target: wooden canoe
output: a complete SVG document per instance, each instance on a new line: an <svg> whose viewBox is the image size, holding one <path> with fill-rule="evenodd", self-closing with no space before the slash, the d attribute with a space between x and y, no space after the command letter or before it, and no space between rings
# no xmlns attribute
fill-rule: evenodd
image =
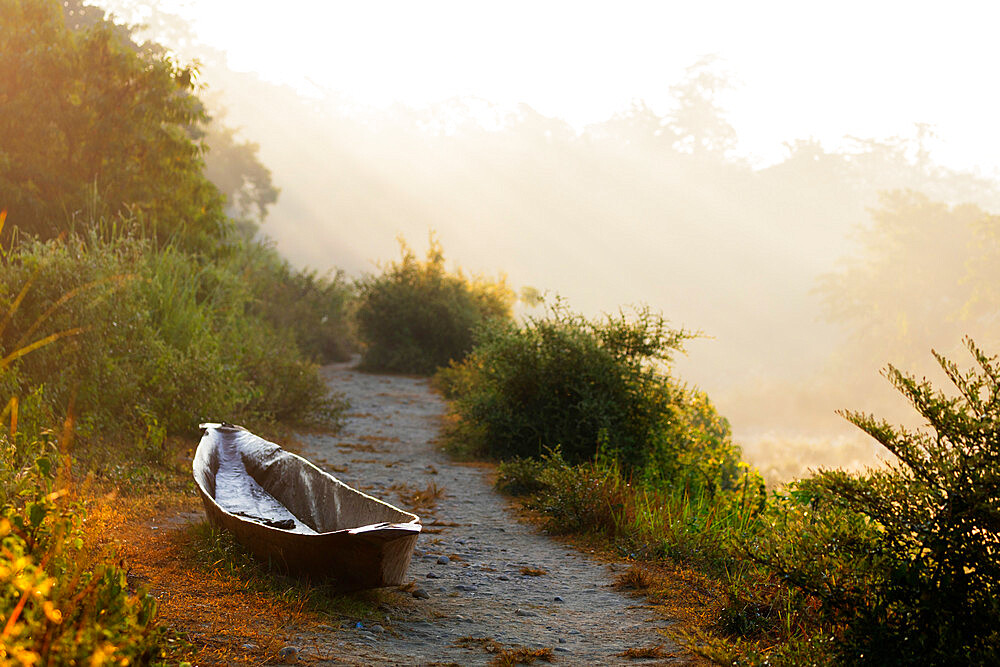
<svg viewBox="0 0 1000 667"><path fill-rule="evenodd" d="M193 474L211 524L228 531L256 557L277 569L330 582L339 590L354 590L402 584L421 528L418 517L350 487L303 458L257 436L242 427L225 424L202 424L203 434L193 460Z"/></svg>

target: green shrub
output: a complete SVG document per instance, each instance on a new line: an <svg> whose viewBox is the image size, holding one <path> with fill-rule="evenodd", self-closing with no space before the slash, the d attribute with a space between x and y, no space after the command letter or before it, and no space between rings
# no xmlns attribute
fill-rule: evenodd
<svg viewBox="0 0 1000 667"><path fill-rule="evenodd" d="M207 263L170 247L157 251L146 241L123 237L104 242L93 234L85 238L71 237L65 241L26 242L10 253L0 269L0 307L11 307L25 285L30 288L30 298L21 301L0 338L1 349L14 350L34 336L35 322L42 322L37 331L61 331L83 326L84 331L61 345L45 347L17 362L18 385L11 393L21 395L44 383L46 397L59 413L72 405L80 435L144 433L152 421L172 433L190 432L201 420L258 421L285 418L307 420L325 417L326 389L314 366L302 360L294 341L280 334L252 312L253 298L242 276L221 263Z"/></svg>
<svg viewBox="0 0 1000 667"><path fill-rule="evenodd" d="M1000 425L1000 364L966 341L979 367L963 374L954 363L934 354L959 392L951 397L891 366L886 375L926 421L932 432L908 430L864 414L845 412L845 416L885 446L897 459L890 467L860 475L826 470L794 487L770 512L770 529L755 534L746 544L749 555L797 588L821 601L824 628L838 630L837 662L865 664L997 664L1000 660Z"/></svg>
<svg viewBox="0 0 1000 667"><path fill-rule="evenodd" d="M240 344L245 346L239 361L242 372L252 381L249 399L237 412L250 421L297 423L323 426L336 424L347 406L343 398L332 395L315 365L300 358L297 353L296 343L290 332L279 333L265 326L250 329L232 329L231 335L240 337Z"/></svg>
<svg viewBox="0 0 1000 667"><path fill-rule="evenodd" d="M300 351L309 359L320 364L347 360L355 346L349 327L349 310L353 297L352 287L340 272L327 276L319 276L315 272L296 270L271 247L252 243L244 251L237 254L234 268L243 278L253 294L253 311L277 331L292 338Z"/></svg>
<svg viewBox="0 0 1000 667"><path fill-rule="evenodd" d="M454 436L498 458L538 457L548 448L558 447L569 464L591 460L601 448L633 475L638 472L662 480L712 486L730 486L736 478L740 454L730 441L728 425L702 393L686 389L667 375L664 366L692 333L671 329L662 317L640 308L632 318L622 314L591 322L557 303L544 318L532 318L522 327L506 321L479 330L477 346L464 362L442 372L439 379L460 420Z"/></svg>
<svg viewBox="0 0 1000 667"><path fill-rule="evenodd" d="M516 495L527 496L526 505L543 513L547 518L548 530L557 533L604 534L611 538L619 538L629 527L634 516L634 491L615 463L590 461L577 465L568 464L558 449L549 451L540 458L516 458L499 464L496 486L499 490Z"/></svg>
<svg viewBox="0 0 1000 667"><path fill-rule="evenodd" d="M371 370L423 374L428 375L452 361L461 361L473 347L475 329L485 322L509 319L514 296L503 282L470 281L461 274L447 273L440 245L432 238L425 261L419 261L405 243L401 241L401 260L388 265L380 275L366 277L359 281L356 314L357 335L362 346L362 367Z"/></svg>
<svg viewBox="0 0 1000 667"><path fill-rule="evenodd" d="M547 463L544 459L515 457L499 464L495 486L497 490L515 496L524 496L537 493L547 488L547 483L542 481L542 477L547 467Z"/></svg>

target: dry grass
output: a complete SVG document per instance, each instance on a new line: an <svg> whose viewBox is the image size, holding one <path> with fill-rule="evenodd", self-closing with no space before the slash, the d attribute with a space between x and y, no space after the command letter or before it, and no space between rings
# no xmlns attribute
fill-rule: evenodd
<svg viewBox="0 0 1000 667"><path fill-rule="evenodd" d="M438 534L442 532L445 528L466 526L467 524L458 523L450 521L437 520L435 519L426 524L423 525L423 533Z"/></svg>
<svg viewBox="0 0 1000 667"><path fill-rule="evenodd" d="M549 574L546 570L538 568L533 568L528 566L524 566L520 568L521 575L532 576L543 576Z"/></svg>
<svg viewBox="0 0 1000 667"><path fill-rule="evenodd" d="M437 503L445 494L445 489L432 482L424 489L414 488L404 483L395 484L389 487L389 491L394 491L403 505L415 513L432 510L436 507Z"/></svg>
<svg viewBox="0 0 1000 667"><path fill-rule="evenodd" d="M648 569L640 565L632 565L624 572L618 575L615 582L615 587L621 590L646 591L653 585L655 578L652 572Z"/></svg>
<svg viewBox="0 0 1000 667"><path fill-rule="evenodd" d="M215 546L212 541L216 536L202 522L155 532L144 526L126 525L128 539L121 539L123 550L132 572L159 601L158 618L160 623L175 630L182 640L175 643L169 662L189 661L194 664L263 664L275 661L279 650L303 634L319 631L318 625L337 625L343 621L374 617L379 607L400 606L406 587L336 596L322 588L270 573L236 555L223 554L212 564L204 556L213 557ZM334 655L320 656L318 646L299 654L300 659L334 659Z"/></svg>
<svg viewBox="0 0 1000 667"><path fill-rule="evenodd" d="M418 588L417 584L415 580L411 580L407 582L398 586L397 590L404 593L410 593Z"/></svg>
<svg viewBox="0 0 1000 667"><path fill-rule="evenodd" d="M400 438L396 436L378 435L370 434L360 436L360 439L367 442L382 443L398 443L402 442Z"/></svg>
<svg viewBox="0 0 1000 667"><path fill-rule="evenodd" d="M663 644L649 646L630 648L616 655L633 659L663 658L668 656Z"/></svg>
<svg viewBox="0 0 1000 667"><path fill-rule="evenodd" d="M340 449L347 451L352 451L370 453L377 453L381 451L373 445L366 443L360 443L340 442L335 445Z"/></svg>
<svg viewBox="0 0 1000 667"><path fill-rule="evenodd" d="M506 649L498 642L491 638L466 636L458 639L453 645L468 648L480 648L484 651L495 656L488 664L492 667L510 667L521 664L531 664L538 660L553 662L553 648L530 649L522 646L516 646Z"/></svg>
<svg viewBox="0 0 1000 667"><path fill-rule="evenodd" d="M489 664L492 667L512 667L515 665L525 664L529 665L538 660L549 662L553 662L553 648L547 648L531 649L524 647L518 647L500 651Z"/></svg>
<svg viewBox="0 0 1000 667"><path fill-rule="evenodd" d="M195 539L191 531L180 528L153 531L149 526L125 525L120 543L131 571L158 600L158 619L161 624L176 630L184 641L175 644L173 659L189 659L200 664L239 663L260 663L275 656L283 645L281 639L287 627L307 622L304 602L281 601L248 589L245 582L218 569L206 571L190 562Z"/></svg>
<svg viewBox="0 0 1000 667"><path fill-rule="evenodd" d="M486 637L463 636L456 640L453 645L456 646L470 649L475 648L480 648L487 653L493 654L497 654L504 650L502 645L494 639Z"/></svg>

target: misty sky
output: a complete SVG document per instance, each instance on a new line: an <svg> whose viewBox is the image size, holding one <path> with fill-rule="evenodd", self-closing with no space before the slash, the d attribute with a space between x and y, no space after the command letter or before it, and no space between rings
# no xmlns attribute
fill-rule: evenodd
<svg viewBox="0 0 1000 667"><path fill-rule="evenodd" d="M209 104L255 145L282 193L261 229L294 265L358 275L397 255L397 234L422 253L430 229L436 231L450 261L476 275L506 273L514 287L530 286L567 298L572 307L589 316L644 302L677 324L706 333L673 366L679 376L710 393L751 460L773 479L797 476L807 466L866 463L876 452L834 410L900 408L877 369L901 359L890 341L850 348L844 323L827 319L816 285L859 251L857 231L866 226L880 190L914 189L946 203L976 202L991 211L1000 211L997 184L940 167L1000 177L1000 140L991 67L1000 60L1000 43L993 37L1000 12L984 3L955 2L942 9L921 2L757 2L613 3L357 2L160 0L159 6L189 24L163 38L181 58L204 57L203 79ZM707 68L735 85L710 101L736 133L737 147L700 164L661 136L692 66L709 53L718 57ZM960 342L953 330L921 331L921 373L931 360L926 352ZM503 121L486 133L464 123L471 108ZM127 20L143 20L135 0L103 0L106 7L124 7ZM480 98L480 104L439 104L468 95ZM568 136L553 117L566 120L581 134ZM196 44L170 43L191 28ZM461 130L437 132L454 114ZM964 266L965 256L936 262ZM918 122L937 134L928 141Z"/></svg>
<svg viewBox="0 0 1000 667"><path fill-rule="evenodd" d="M189 19L201 40L228 52L233 69L254 71L271 80L291 83L304 92L339 91L364 104L426 104L457 95L477 96L501 104L528 103L541 113L563 118L578 127L603 120L640 98L662 114L669 108L669 85L703 54L718 54L738 86L720 99L739 135L741 152L759 164L780 160L784 142L813 136L833 150L844 136L879 137L910 134L914 123L930 123L939 138L932 146L938 163L957 168L980 167L986 174L997 171L1000 139L995 117L998 96L991 82L993 64L1000 61L1000 43L994 34L1000 7L989 2L853 1L820 4L797 1L617 2L329 2L325 0L287 0L278 5L260 0L226 3L215 0L170 0L161 5Z"/></svg>

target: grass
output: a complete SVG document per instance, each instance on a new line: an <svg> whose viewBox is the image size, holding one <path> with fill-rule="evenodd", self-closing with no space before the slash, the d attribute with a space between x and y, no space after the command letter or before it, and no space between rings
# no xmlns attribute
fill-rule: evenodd
<svg viewBox="0 0 1000 667"><path fill-rule="evenodd" d="M654 578L649 569L640 565L632 565L627 570L616 577L615 587L622 590L647 591L653 584Z"/></svg>
<svg viewBox="0 0 1000 667"><path fill-rule="evenodd" d="M105 498L94 524L107 541L117 543L135 581L142 583L159 601L158 622L174 630L166 651L171 664L186 661L196 664L259 664L276 661L280 649L302 634L322 630L318 626L337 627L377 621L387 626L386 611L406 610L410 596L394 588L339 595L324 585L312 584L272 572L251 557L230 535L216 530L203 520L185 524L202 513L200 502L190 494L167 488L158 497L139 501L128 494ZM149 524L149 516L159 516L156 526Z"/></svg>
<svg viewBox="0 0 1000 667"><path fill-rule="evenodd" d="M443 486L439 486L434 482L430 482L424 489L414 488L404 483L393 484L389 489L397 494L401 503L408 509L416 513L431 511L435 509L439 500L444 497L446 490Z"/></svg>
<svg viewBox="0 0 1000 667"><path fill-rule="evenodd" d="M553 662L553 648L546 648L531 649L524 647L512 647L512 648L500 651L489 664L493 667L510 667L523 664L529 665L539 660L546 662Z"/></svg>
<svg viewBox="0 0 1000 667"><path fill-rule="evenodd" d="M730 495L699 493L627 480L615 469L604 469L593 462L573 466L551 461L538 465L515 464L516 481L506 480L506 464L501 464L497 482L498 487L536 490L520 497L519 503L535 521L577 546L610 560L629 559L631 566L616 576L615 587L644 596L660 617L671 620L672 638L693 649L706 637L720 631L720 620L737 607L736 617L753 615L750 606L745 613L734 602L737 592L748 599L755 590L756 598L771 600L777 605L788 596L733 550L736 539L750 526L756 508L740 490ZM773 624L765 628L773 634Z"/></svg>
<svg viewBox="0 0 1000 667"><path fill-rule="evenodd" d="M408 614L414 603L404 587L339 595L326 586L301 581L267 570L227 534L216 530L203 520L203 508L192 488L188 461L195 442L170 437L164 444L162 455L143 464L141 476L117 458L89 476L79 475L78 492L88 498L92 507L86 523L87 551L115 548L129 569L128 582L151 592L158 600L157 623L172 630L163 647L168 664L260 664L277 662L279 650L303 634L376 621L391 629L391 617ZM319 646L299 654L300 662L337 657ZM104 445L87 452L80 465L84 470L107 452Z"/></svg>

